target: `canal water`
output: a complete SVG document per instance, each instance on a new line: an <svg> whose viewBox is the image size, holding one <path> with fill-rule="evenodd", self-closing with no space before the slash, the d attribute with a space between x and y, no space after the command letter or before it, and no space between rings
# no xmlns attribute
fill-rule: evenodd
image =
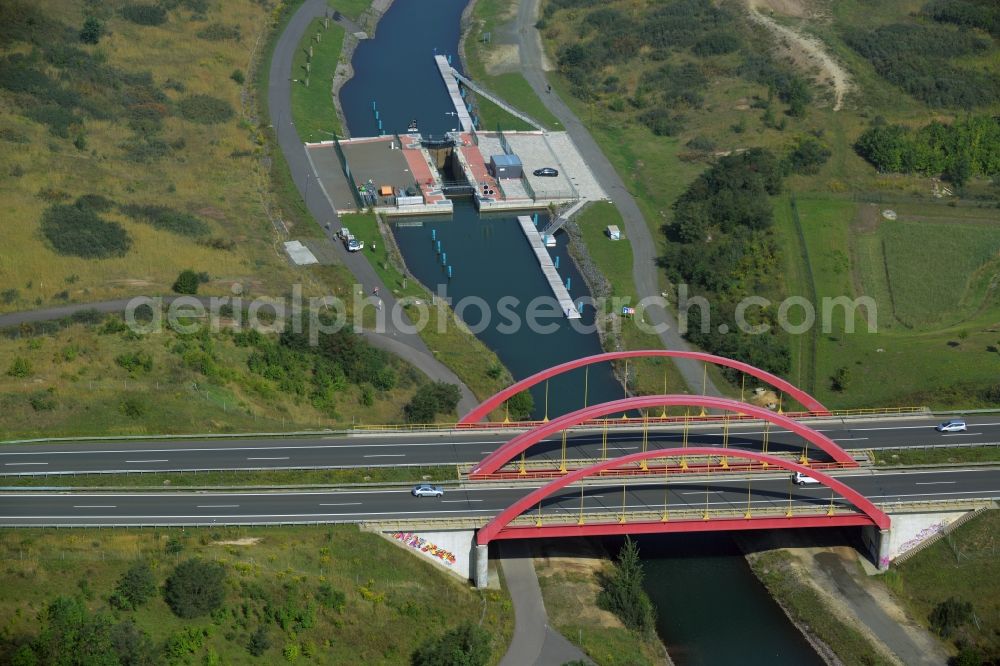
<svg viewBox="0 0 1000 666"><path fill-rule="evenodd" d="M484 309L470 304L460 315L518 379L555 364L602 351L596 333L580 333L557 311L542 323L552 330L546 333L505 325L516 315L523 324L531 299L552 294L514 216L479 216L469 200L455 200L453 218L406 220L393 225L394 234L411 272L435 293L443 288L455 306L469 297L481 298L490 321L482 322ZM644 537L640 543L648 590L659 612L658 630L679 666L706 664L822 663L755 578L730 537L720 534ZM379 133L372 107L373 99L386 133L403 131L414 118L424 134L441 134L456 127L448 97L432 57L435 53L457 54L460 16L467 0L396 0L380 21L375 38L361 43L352 59L356 76L341 89L341 103L352 137ZM549 418L583 406L584 375L581 369L549 383L547 406ZM592 366L586 380L588 404L620 398L624 392L608 365ZM570 292L575 301L588 294L583 280L566 249L565 234L559 234L559 246L550 252L560 258L560 275L570 281ZM533 391L538 419L546 414L546 392L542 385ZM435 246L438 239L454 272L449 281ZM593 309L584 307L582 324L591 324ZM501 317L499 303L506 297L508 306Z"/></svg>

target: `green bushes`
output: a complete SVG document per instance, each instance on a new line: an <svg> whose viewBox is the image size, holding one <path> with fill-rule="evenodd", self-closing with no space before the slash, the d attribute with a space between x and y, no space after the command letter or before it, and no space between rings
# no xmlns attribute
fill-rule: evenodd
<svg viewBox="0 0 1000 666"><path fill-rule="evenodd" d="M239 26L235 25L228 25L220 23L211 23L197 33L198 37L209 41L240 40L241 36L241 32Z"/></svg>
<svg viewBox="0 0 1000 666"><path fill-rule="evenodd" d="M103 33L103 24L93 16L89 16L85 20L79 35L79 38L82 43L94 45L98 43Z"/></svg>
<svg viewBox="0 0 1000 666"><path fill-rule="evenodd" d="M40 230L58 254L97 259L124 256L131 246L131 238L119 224L102 218L91 208L57 204L49 207L43 214Z"/></svg>
<svg viewBox="0 0 1000 666"><path fill-rule="evenodd" d="M952 596L936 605L931 612L929 619L931 627L942 637L947 638L953 634L956 629L972 621L974 615L972 604Z"/></svg>
<svg viewBox="0 0 1000 666"><path fill-rule="evenodd" d="M132 566L121 575L109 600L111 605L121 610L134 610L147 602L156 592L156 579L148 562L140 561Z"/></svg>
<svg viewBox="0 0 1000 666"><path fill-rule="evenodd" d="M8 369L6 374L11 377L18 378L25 378L31 375L33 370L32 364L28 359L21 357L16 357L12 362Z"/></svg>
<svg viewBox="0 0 1000 666"><path fill-rule="evenodd" d="M466 622L440 636L429 639L412 654L411 666L483 666L488 662L490 655L490 636L484 629L470 622Z"/></svg>
<svg viewBox="0 0 1000 666"><path fill-rule="evenodd" d="M800 137L797 142L791 149L784 159L785 172L811 175L818 173L821 166L826 163L832 153L829 147L814 136L805 135Z"/></svg>
<svg viewBox="0 0 1000 666"><path fill-rule="evenodd" d="M234 112L229 102L204 94L190 95L179 102L179 109L181 116L190 121L202 124L214 124L227 121L233 117Z"/></svg>
<svg viewBox="0 0 1000 666"><path fill-rule="evenodd" d="M121 6L118 11L120 15L125 19L138 25L151 26L156 26L165 23L167 19L167 13L165 9L159 5L132 3Z"/></svg>
<svg viewBox="0 0 1000 666"><path fill-rule="evenodd" d="M190 559L178 565L167 579L164 588L164 599L174 613L180 618L192 618L208 614L221 607L225 597L225 569L221 563L196 559Z"/></svg>
<svg viewBox="0 0 1000 666"><path fill-rule="evenodd" d="M180 235L192 237L204 236L210 234L210 227L202 220L192 215L161 205L148 205L131 204L120 207L123 214L137 221L146 223L156 228Z"/></svg>
<svg viewBox="0 0 1000 666"><path fill-rule="evenodd" d="M954 24L963 27L981 29L1000 39L1000 6L992 0L931 0L921 9L921 13L939 22Z"/></svg>
<svg viewBox="0 0 1000 666"><path fill-rule="evenodd" d="M610 575L602 576L600 580L601 590L597 598L598 606L615 614L626 627L638 633L647 635L655 629L655 610L642 585L643 573L637 545L627 536L625 542L620 551L616 562Z"/></svg>
<svg viewBox="0 0 1000 666"><path fill-rule="evenodd" d="M435 382L422 385L410 401L404 407L404 413L407 423L433 423L438 414L449 414L454 413L461 395L458 386L442 382Z"/></svg>
<svg viewBox="0 0 1000 666"><path fill-rule="evenodd" d="M937 25L907 24L893 24L878 28L870 32L849 32L844 36L847 44L870 62L879 75L930 106L968 108L992 104L1000 99L1000 81L990 73L951 64L947 59L984 54L995 49L989 39L982 38L969 31L960 31Z"/></svg>
<svg viewBox="0 0 1000 666"><path fill-rule="evenodd" d="M137 352L129 352L117 355L115 358L115 363L130 373L135 373L139 371L150 372L153 365L152 356L147 352L139 351Z"/></svg>
<svg viewBox="0 0 1000 666"><path fill-rule="evenodd" d="M856 152L882 172L918 173L929 176L945 174L960 184L970 175L991 176L1000 173L1000 117L971 116L948 125L937 121L915 130L899 125L889 125L878 121L860 136L855 145Z"/></svg>
<svg viewBox="0 0 1000 666"><path fill-rule="evenodd" d="M190 269L186 269L180 273L172 286L172 290L176 293L190 295L196 294L200 283L199 277L197 273Z"/></svg>

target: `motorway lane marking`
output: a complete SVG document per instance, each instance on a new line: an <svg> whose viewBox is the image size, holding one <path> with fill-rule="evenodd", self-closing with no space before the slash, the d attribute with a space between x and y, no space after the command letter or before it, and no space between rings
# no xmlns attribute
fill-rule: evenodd
<svg viewBox="0 0 1000 666"><path fill-rule="evenodd" d="M405 457L405 454L373 454L369 455L362 456L365 458L375 458L398 457Z"/></svg>
<svg viewBox="0 0 1000 666"><path fill-rule="evenodd" d="M944 493L940 492L916 493L912 494L899 494L877 495L868 495L868 499L877 498L893 498L914 497L954 495L963 495L987 493L1000 493L1000 490L994 490L986 490L964 491L948 492Z"/></svg>
<svg viewBox="0 0 1000 666"><path fill-rule="evenodd" d="M447 503L468 502L481 502L486 500L478 499L465 499L461 500L441 500L442 503Z"/></svg>
<svg viewBox="0 0 1000 666"><path fill-rule="evenodd" d="M942 433L942 437L971 436L976 436L984 434L980 433L964 432L966 433Z"/></svg>
<svg viewBox="0 0 1000 666"><path fill-rule="evenodd" d="M915 485L933 485L952 484L956 484L958 481L936 481L934 482L915 482Z"/></svg>
<svg viewBox="0 0 1000 666"><path fill-rule="evenodd" d="M344 503L319 503L319 506L343 506L360 505L364 503L360 502L346 502Z"/></svg>
<svg viewBox="0 0 1000 666"><path fill-rule="evenodd" d="M870 438L866 437L845 437L843 438L835 438L834 441L852 441L867 440Z"/></svg>
<svg viewBox="0 0 1000 666"><path fill-rule="evenodd" d="M247 460L287 460L290 458L287 456L283 457L248 457Z"/></svg>
<svg viewBox="0 0 1000 666"><path fill-rule="evenodd" d="M74 505L74 508L116 508L116 505Z"/></svg>
<svg viewBox="0 0 1000 666"><path fill-rule="evenodd" d="M15 466L36 465L47 465L50 463L44 462L21 462L17 463L5 463L5 466Z"/></svg>
<svg viewBox="0 0 1000 666"><path fill-rule="evenodd" d="M129 515L85 516L86 519L112 519L121 521L127 519L150 520L173 519L196 519L201 520L213 518L241 518L245 519L311 517L321 518L336 517L371 516L389 516L410 515L426 517L441 514L467 514L482 515L482 510L466 509L448 510L401 512L396 511L386 512L319 513L265 514L230 514L208 515ZM24 516L8 515L0 517L0 524L7 524L2 521L11 519L18 520L42 519L46 520L69 519L81 519L79 515L56 515ZM496 510L501 511L505 506Z"/></svg>
<svg viewBox="0 0 1000 666"><path fill-rule="evenodd" d="M125 463L151 463L168 462L168 459L154 459L150 460L126 460Z"/></svg>
<svg viewBox="0 0 1000 666"><path fill-rule="evenodd" d="M422 447L431 446L474 445L505 443L493 441L457 441L453 442L370 444L318 445L311 445L252 447L210 447L155 449L94 450L65 451L57 450L14 452L0 452L0 456L60 455L69 454L132 454L176 452L260 451L279 450L294 450L350 448ZM556 439L542 440L542 442L551 442L562 441Z"/></svg>
<svg viewBox="0 0 1000 666"><path fill-rule="evenodd" d="M231 505L197 505L196 508L238 508L240 505L233 504Z"/></svg>

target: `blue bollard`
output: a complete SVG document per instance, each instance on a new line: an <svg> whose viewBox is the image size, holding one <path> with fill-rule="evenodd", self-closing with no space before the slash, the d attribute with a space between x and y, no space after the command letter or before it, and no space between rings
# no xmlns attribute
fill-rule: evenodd
<svg viewBox="0 0 1000 666"><path fill-rule="evenodd" d="M560 264L559 263L560 259L558 255L557 257L556 255L554 264L556 269L558 269Z"/></svg>
<svg viewBox="0 0 1000 666"><path fill-rule="evenodd" d="M380 120L378 120L378 129L380 130L380 134L382 130L382 121Z"/></svg>
<svg viewBox="0 0 1000 666"><path fill-rule="evenodd" d="M449 279L451 279L453 274L452 273L452 266L449 265L447 268L447 274Z"/></svg>
<svg viewBox="0 0 1000 666"><path fill-rule="evenodd" d="M379 118L379 113L376 109L374 115L375 115L375 119L378 120Z"/></svg>
<svg viewBox="0 0 1000 666"><path fill-rule="evenodd" d="M446 258L447 254L446 252L442 252L442 265L446 265Z"/></svg>
<svg viewBox="0 0 1000 666"><path fill-rule="evenodd" d="M376 104L375 100L372 100L372 108L374 112L376 109Z"/></svg>
<svg viewBox="0 0 1000 666"><path fill-rule="evenodd" d="M582 313L583 311L583 303L581 300L578 304L578 312Z"/></svg>
<svg viewBox="0 0 1000 666"><path fill-rule="evenodd" d="M432 229L432 241L436 240L436 229Z"/></svg>
<svg viewBox="0 0 1000 666"><path fill-rule="evenodd" d="M449 66L452 64L452 56L450 53L447 57L447 59Z"/></svg>
<svg viewBox="0 0 1000 666"><path fill-rule="evenodd" d="M538 214L537 212L533 214L533 222L536 227L538 226L539 218Z"/></svg>
<svg viewBox="0 0 1000 666"><path fill-rule="evenodd" d="M439 239L436 243L436 250L439 254L441 251L441 242Z"/></svg>
<svg viewBox="0 0 1000 666"><path fill-rule="evenodd" d="M571 287L571 278L567 276L566 285L567 290L569 290Z"/></svg>

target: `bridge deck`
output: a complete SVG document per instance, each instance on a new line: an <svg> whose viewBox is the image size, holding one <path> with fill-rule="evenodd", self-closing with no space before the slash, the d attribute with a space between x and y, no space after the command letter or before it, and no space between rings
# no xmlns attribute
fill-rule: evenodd
<svg viewBox="0 0 1000 666"><path fill-rule="evenodd" d="M525 235L532 247L544 274L565 316L570 319L580 319L581 317L569 293L555 267L538 231L535 226L530 216L519 216L518 220Z"/></svg>
<svg viewBox="0 0 1000 666"><path fill-rule="evenodd" d="M458 82L453 73L453 69L448 62L447 57L440 55L435 55L435 60L454 107L463 132L470 132L473 128L473 123L461 94L459 87Z"/></svg>

